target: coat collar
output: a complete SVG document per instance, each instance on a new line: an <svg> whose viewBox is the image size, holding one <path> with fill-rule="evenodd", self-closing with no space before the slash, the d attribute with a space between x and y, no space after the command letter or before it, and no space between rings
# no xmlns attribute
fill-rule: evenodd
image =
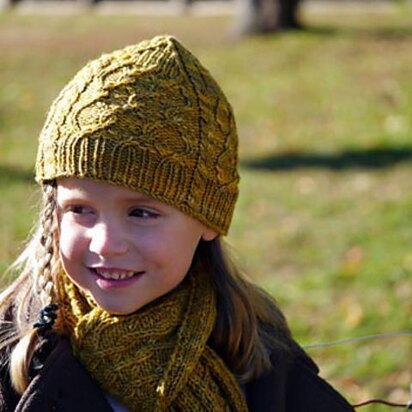
<svg viewBox="0 0 412 412"><path fill-rule="evenodd" d="M245 385L245 394L250 411L269 412L269 411L286 412L287 408L287 389L291 383L291 373L298 363L303 367L312 371L316 375L319 371L317 366L298 344L291 340L289 347L278 348L272 351L270 356L272 365L271 370L264 375L250 382Z"/></svg>

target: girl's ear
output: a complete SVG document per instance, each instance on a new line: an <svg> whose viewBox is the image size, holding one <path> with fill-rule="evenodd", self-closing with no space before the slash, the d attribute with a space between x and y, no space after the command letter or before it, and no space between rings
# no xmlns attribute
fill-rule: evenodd
<svg viewBox="0 0 412 412"><path fill-rule="evenodd" d="M218 232L213 229L209 228L205 226L203 232L202 236L202 240L206 241L210 241L214 239L218 236Z"/></svg>

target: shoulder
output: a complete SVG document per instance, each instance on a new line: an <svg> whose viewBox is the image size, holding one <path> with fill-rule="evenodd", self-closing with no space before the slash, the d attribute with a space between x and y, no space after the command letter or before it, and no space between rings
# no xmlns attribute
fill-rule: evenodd
<svg viewBox="0 0 412 412"><path fill-rule="evenodd" d="M10 359L13 348L13 343L2 348L0 352L0 411L5 412L13 411L17 409L18 405L20 405L20 401L23 397L14 390L11 381L9 366L10 364ZM36 348L36 352L32 363L31 374L33 378L36 375L39 368L44 365L40 365L40 360L45 355L45 351L53 344L53 341L43 340Z"/></svg>
<svg viewBox="0 0 412 412"><path fill-rule="evenodd" d="M245 391L250 411L269 412L269 411L284 412L354 412L353 407L329 384L318 375L319 370L314 362L296 343L290 350L284 349L279 349L271 353L272 369L268 374L246 384Z"/></svg>
<svg viewBox="0 0 412 412"><path fill-rule="evenodd" d="M20 398L9 386L2 384L8 380L8 373L1 376L0 403L3 402L5 406L1 411L12 411L16 408L20 411L42 412L50 409L83 412L91 410L98 410L102 412L112 411L107 402L101 389L74 356L70 344L66 339L53 335L52 337L44 340L38 347L33 361L32 376L29 386Z"/></svg>
<svg viewBox="0 0 412 412"><path fill-rule="evenodd" d="M289 405L294 405L290 410L314 412L326 411L343 412L353 411L353 408L340 393L335 390L332 386L318 375L317 371L315 371L298 358L292 363L288 378L289 382L287 393L287 401Z"/></svg>

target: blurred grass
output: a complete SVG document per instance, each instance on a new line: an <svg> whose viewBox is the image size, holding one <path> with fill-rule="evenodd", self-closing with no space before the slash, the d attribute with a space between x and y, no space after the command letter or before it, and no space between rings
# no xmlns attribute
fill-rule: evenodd
<svg viewBox="0 0 412 412"><path fill-rule="evenodd" d="M236 112L240 138L241 174L241 194L229 239L239 262L246 272L274 294L287 314L296 337L303 344L363 335L411 329L412 295L411 279L412 265L412 181L411 177L412 129L412 11L404 6L387 13L323 15L307 14L303 18L310 29L305 32L235 41L230 35L231 20L223 17L204 17L154 18L86 15L76 16L27 16L5 13L0 16L0 271L4 270L16 255L35 218L38 191L31 181L37 137L49 105L60 89L86 61L108 51L159 33L169 32L180 37L214 74L231 100ZM408 385L412 380L411 362L412 348L410 336L310 351L326 376L354 402L373 396L406 402ZM377 412L389 409L373 406L362 411Z"/></svg>

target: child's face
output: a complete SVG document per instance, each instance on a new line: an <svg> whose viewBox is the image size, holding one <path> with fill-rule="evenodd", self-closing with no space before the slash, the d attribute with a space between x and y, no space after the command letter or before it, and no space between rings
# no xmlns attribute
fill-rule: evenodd
<svg viewBox="0 0 412 412"><path fill-rule="evenodd" d="M119 314L128 314L134 312L150 302L172 290L181 282L187 273L192 261L194 253L200 239L210 240L217 236L216 232L176 209L150 197L127 188L87 179L66 178L58 179L57 196L60 250L62 262L67 275L82 289L90 293L99 306L109 312Z"/></svg>

